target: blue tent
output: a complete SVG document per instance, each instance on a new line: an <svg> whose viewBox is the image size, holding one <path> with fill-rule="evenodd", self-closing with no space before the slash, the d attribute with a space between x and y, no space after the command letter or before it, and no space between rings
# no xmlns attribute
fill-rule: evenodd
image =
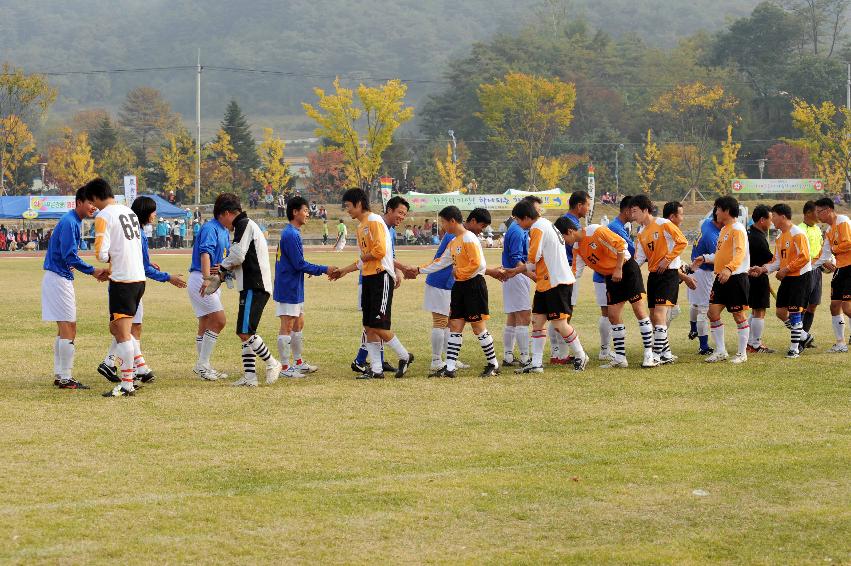
<svg viewBox="0 0 851 566"><path fill-rule="evenodd" d="M140 196L146 196L152 198L156 202L157 212L157 216L163 218L186 218L187 214L187 211L169 203L168 201L159 196L153 194L139 195Z"/></svg>
<svg viewBox="0 0 851 566"><path fill-rule="evenodd" d="M74 197L62 197L52 196L48 197L38 196L1 196L0 201L0 219L19 219L23 218L34 219L54 220L58 219L72 207ZM152 198L156 201L158 216L166 218L183 218L187 217L187 212L156 195L145 195ZM38 199L37 209L31 210L31 204Z"/></svg>

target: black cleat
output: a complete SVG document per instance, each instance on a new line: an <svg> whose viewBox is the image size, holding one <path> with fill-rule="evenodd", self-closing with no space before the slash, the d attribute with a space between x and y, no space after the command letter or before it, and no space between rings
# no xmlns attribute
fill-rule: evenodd
<svg viewBox="0 0 851 566"><path fill-rule="evenodd" d="M371 369L367 369L365 372L357 376L356 375L356 379L384 379L384 373L374 373Z"/></svg>
<svg viewBox="0 0 851 566"><path fill-rule="evenodd" d="M145 374L137 375L137 378L143 383L149 383L153 382L156 378L156 376L153 371L149 371L149 372Z"/></svg>
<svg viewBox="0 0 851 566"><path fill-rule="evenodd" d="M383 362L382 363L382 371L384 372L388 372L395 373L397 370L397 368L393 366L393 365L386 361L385 361Z"/></svg>
<svg viewBox="0 0 851 566"><path fill-rule="evenodd" d="M814 343L814 335L808 333L808 337L803 341L801 345L803 347L799 348L802 350L806 348L816 348L816 345Z"/></svg>
<svg viewBox="0 0 851 566"><path fill-rule="evenodd" d="M480 376L483 377L488 377L500 375L500 371L498 367L493 365L489 363L483 370Z"/></svg>
<svg viewBox="0 0 851 566"><path fill-rule="evenodd" d="M97 369L98 373L105 377L109 381L115 383L120 383L121 381L117 371L117 368L108 366L108 365L102 362L99 365Z"/></svg>
<svg viewBox="0 0 851 566"><path fill-rule="evenodd" d="M58 387L60 384L61 380L62 379L57 376L54 378L53 385Z"/></svg>
<svg viewBox="0 0 851 566"><path fill-rule="evenodd" d="M101 395L104 397L119 397L134 396L135 392L134 390L126 390L119 385L111 390L106 392Z"/></svg>
<svg viewBox="0 0 851 566"><path fill-rule="evenodd" d="M698 335L697 331L691 330L690 331L688 334L688 338L689 340L693 340L698 337Z"/></svg>
<svg viewBox="0 0 851 566"><path fill-rule="evenodd" d="M710 347L706 347L708 348L702 348L698 350L697 355L704 356L710 355L714 353L714 349Z"/></svg>
<svg viewBox="0 0 851 566"><path fill-rule="evenodd" d="M410 352L407 360L399 360L398 364L398 368L395 372L395 378L402 378L405 374L414 360L414 355Z"/></svg>
<svg viewBox="0 0 851 566"><path fill-rule="evenodd" d="M446 370L446 366L445 365L440 368L435 369L431 371L428 375L428 377L439 377L444 376Z"/></svg>
<svg viewBox="0 0 851 566"><path fill-rule="evenodd" d="M365 364L363 365L358 364L357 361L353 361L350 367L352 367L351 368L353 372L362 374L366 372L368 368Z"/></svg>
<svg viewBox="0 0 851 566"><path fill-rule="evenodd" d="M456 370L452 370L444 369L442 373L443 376L449 378L455 378L456 376Z"/></svg>
<svg viewBox="0 0 851 566"><path fill-rule="evenodd" d="M60 379L57 385L59 389L89 389L89 387L79 382L72 378L68 379Z"/></svg>
<svg viewBox="0 0 851 566"><path fill-rule="evenodd" d="M507 360L503 359L502 366L505 367L512 367L518 365L522 366L524 364L520 363L520 365L517 360L513 359L509 361L510 360Z"/></svg>

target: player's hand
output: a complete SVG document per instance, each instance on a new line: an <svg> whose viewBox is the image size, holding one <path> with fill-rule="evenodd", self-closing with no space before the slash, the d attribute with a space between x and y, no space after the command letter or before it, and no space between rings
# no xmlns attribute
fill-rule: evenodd
<svg viewBox="0 0 851 566"><path fill-rule="evenodd" d="M220 268L220 264L217 264L210 267L210 275L218 275L219 273Z"/></svg>
<svg viewBox="0 0 851 566"><path fill-rule="evenodd" d="M695 278L691 276L687 275L683 275L682 278L683 283L690 289L692 290L696 290L697 286Z"/></svg>
<svg viewBox="0 0 851 566"><path fill-rule="evenodd" d="M668 268L670 264L669 260L665 258L663 258L659 263L657 267L657 273L664 273Z"/></svg>
<svg viewBox="0 0 851 566"><path fill-rule="evenodd" d="M776 276L777 279L780 280L784 279L788 274L789 270L788 268L784 267L777 271Z"/></svg>
<svg viewBox="0 0 851 566"><path fill-rule="evenodd" d="M835 264L831 262L826 262L822 267L824 271L828 273L832 273L836 271L836 269L837 269Z"/></svg>
<svg viewBox="0 0 851 566"><path fill-rule="evenodd" d="M328 266L327 269L326 274L329 280L333 281L339 277L339 268L334 266Z"/></svg>
<svg viewBox="0 0 851 566"><path fill-rule="evenodd" d="M693 260L692 265L692 270L697 270L704 262L705 264L705 260L703 256L698 256Z"/></svg>
<svg viewBox="0 0 851 566"><path fill-rule="evenodd" d="M188 283L184 280L182 275L178 274L179 275L171 275L168 282L172 285L178 288L186 288Z"/></svg>
<svg viewBox="0 0 851 566"><path fill-rule="evenodd" d="M403 278L404 278L401 269L396 269L395 272L395 281L394 290L399 288L401 286Z"/></svg>
<svg viewBox="0 0 851 566"><path fill-rule="evenodd" d="M611 277L613 282L619 282L621 281L623 276L622 269L623 268L616 268Z"/></svg>
<svg viewBox="0 0 851 566"><path fill-rule="evenodd" d="M724 268L717 276L719 283L724 284L728 281L731 275L731 270L730 272L729 268Z"/></svg>

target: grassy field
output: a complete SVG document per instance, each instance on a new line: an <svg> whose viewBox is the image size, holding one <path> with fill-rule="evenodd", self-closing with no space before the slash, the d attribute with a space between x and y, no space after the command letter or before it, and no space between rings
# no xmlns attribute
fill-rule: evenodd
<svg viewBox="0 0 851 566"><path fill-rule="evenodd" d="M107 345L105 287L84 276L76 282L80 318L75 377L94 387L91 391L58 391L51 387L53 326L40 322L41 259L0 259L0 434L0 563L49 563L531 563L692 564L702 563L851 564L851 359L824 351L832 343L827 309L819 310L814 328L819 348L790 363L780 355L755 357L744 366L702 364L687 338L687 316L674 321L671 334L680 363L652 370L601 371L596 366L581 375L562 367L534 376L475 377L485 360L468 329L461 358L474 366L455 380L427 379L430 316L421 310L423 281L405 282L394 300L394 329L418 358L408 380L355 381L348 366L360 341L354 276L332 284L324 278L308 280L306 356L322 368L314 377L251 390L198 381L193 375L195 322L184 290L148 282L143 350L160 378L132 399L102 399L109 385L94 370ZM237 306L235 292L224 290L229 323L215 354L215 365L235 376L240 373L240 349L231 329ZM585 276L575 320L586 349L596 357L598 311L592 303L590 275ZM493 335L500 341L504 318L499 284L490 280ZM788 334L776 320L769 321L766 342L782 351ZM164 269L186 273L187 256L154 256ZM640 363L638 327L628 319L630 362ZM277 320L269 307L260 332L271 345L277 333ZM341 265L354 255L312 252L310 260ZM402 262L425 262L429 251L399 251ZM731 319L726 318L730 348L734 341Z"/></svg>

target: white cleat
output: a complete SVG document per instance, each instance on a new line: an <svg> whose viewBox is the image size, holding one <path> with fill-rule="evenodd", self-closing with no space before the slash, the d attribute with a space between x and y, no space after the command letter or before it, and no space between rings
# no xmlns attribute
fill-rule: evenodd
<svg viewBox="0 0 851 566"><path fill-rule="evenodd" d="M712 354L703 360L707 363L714 363L723 361L727 360L729 356L727 352L723 351L717 351Z"/></svg>
<svg viewBox="0 0 851 566"><path fill-rule="evenodd" d="M459 360L457 361L456 362L456 370L470 369L469 368L471 367L469 365L464 363Z"/></svg>
<svg viewBox="0 0 851 566"><path fill-rule="evenodd" d="M216 380L223 380L228 378L228 374L223 372L219 372L219 371L211 367L210 366L209 371L215 376Z"/></svg>
<svg viewBox="0 0 851 566"><path fill-rule="evenodd" d="M609 349L601 349L598 355L598 360L601 361L609 361L612 359L612 355Z"/></svg>
<svg viewBox="0 0 851 566"><path fill-rule="evenodd" d="M828 353L847 353L849 350L847 344L838 343L833 345L830 349L827 350Z"/></svg>
<svg viewBox="0 0 851 566"><path fill-rule="evenodd" d="M658 358L660 365L665 365L673 363L677 361L678 360L678 356L669 353L668 355L664 355Z"/></svg>
<svg viewBox="0 0 851 566"><path fill-rule="evenodd" d="M292 366L286 368L288 369L280 371L280 376L284 378L304 378L306 375L298 371Z"/></svg>
<svg viewBox="0 0 851 566"><path fill-rule="evenodd" d="M649 353L644 355L644 358L641 365L642 368L651 368L659 366L660 364L659 360L651 353Z"/></svg>
<svg viewBox="0 0 851 566"><path fill-rule="evenodd" d="M258 387L258 381L256 375L251 377L247 376L243 376L231 385L238 387Z"/></svg>
<svg viewBox="0 0 851 566"><path fill-rule="evenodd" d="M748 358L746 353L737 353L730 359L730 363L737 364L739 364L747 362Z"/></svg>
<svg viewBox="0 0 851 566"><path fill-rule="evenodd" d="M584 371L586 368L590 360L590 356L588 356L585 352L581 352L581 355L574 358L573 362L573 366L575 371Z"/></svg>
<svg viewBox="0 0 851 566"><path fill-rule="evenodd" d="M274 363L267 365L266 372L266 379L265 381L267 385L271 385L278 381L281 371L282 367L281 363L273 358L269 360Z"/></svg>
<svg viewBox="0 0 851 566"><path fill-rule="evenodd" d="M214 370L211 368L200 364L196 364L193 368L193 372L197 375L204 380L211 381L215 381L220 379Z"/></svg>
<svg viewBox="0 0 851 566"><path fill-rule="evenodd" d="M600 366L600 369L606 369L627 368L628 366L628 362L626 358L620 359L612 358L608 363Z"/></svg>
<svg viewBox="0 0 851 566"><path fill-rule="evenodd" d="M293 366L294 369L303 374L307 374L316 372L319 368L316 366L311 365L306 362L303 359L301 363Z"/></svg>

